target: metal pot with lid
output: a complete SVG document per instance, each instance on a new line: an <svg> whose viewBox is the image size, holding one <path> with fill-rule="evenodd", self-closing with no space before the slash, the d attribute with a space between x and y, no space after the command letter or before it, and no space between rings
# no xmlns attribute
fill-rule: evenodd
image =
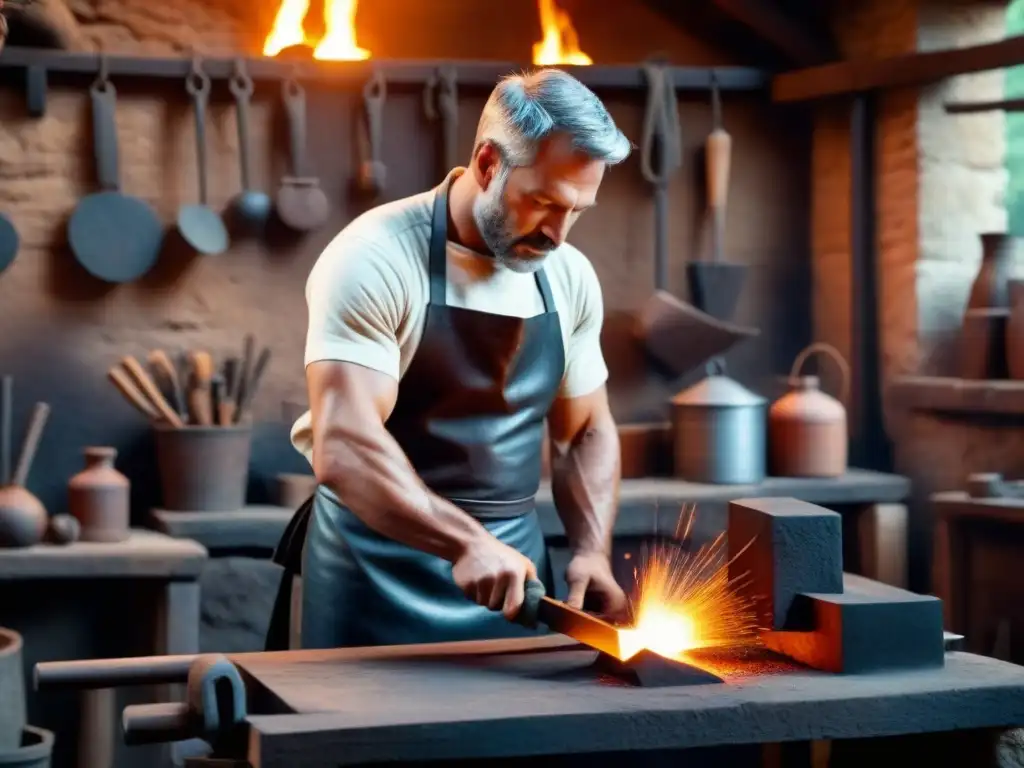
<svg viewBox="0 0 1024 768"><path fill-rule="evenodd" d="M766 421L767 399L749 390L726 375L724 362L716 358L707 365L705 378L671 398L675 475L688 481L712 484L759 484L766 477Z"/></svg>

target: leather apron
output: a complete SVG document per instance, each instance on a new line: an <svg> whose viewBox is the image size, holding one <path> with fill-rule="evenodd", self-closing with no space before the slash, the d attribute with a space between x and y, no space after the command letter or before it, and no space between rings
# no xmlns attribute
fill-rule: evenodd
<svg viewBox="0 0 1024 768"><path fill-rule="evenodd" d="M400 384L395 407L386 425L427 487L479 520L492 534L533 560L544 583L551 583L545 544L533 504L540 483L543 423L564 375L564 351L560 325L546 274L541 269L534 274L545 311L525 320L447 305L447 220L449 177L435 193L429 251L429 303L421 342ZM292 575L302 574L301 644L304 649L437 642L520 636L531 632L468 599L454 583L451 563L379 535L343 506L328 489L323 487L295 513L273 559L286 568L267 638L268 651L288 647Z"/></svg>

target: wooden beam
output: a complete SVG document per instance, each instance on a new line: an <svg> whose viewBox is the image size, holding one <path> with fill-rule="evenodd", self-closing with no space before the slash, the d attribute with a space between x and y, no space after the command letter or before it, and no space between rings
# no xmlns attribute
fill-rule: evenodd
<svg viewBox="0 0 1024 768"><path fill-rule="evenodd" d="M774 102L799 102L888 88L926 85L958 75L1004 68L1024 63L1024 36L1015 36L991 43L963 48L914 53L879 59L868 59L844 61L786 73L776 76L772 84L772 97Z"/></svg>
<svg viewBox="0 0 1024 768"><path fill-rule="evenodd" d="M716 7L731 19L745 26L761 39L786 56L791 63L806 66L811 66L837 60L838 54L824 33L815 31L805 25L794 20L769 0L713 0Z"/></svg>
<svg viewBox="0 0 1024 768"><path fill-rule="evenodd" d="M948 114L963 114L980 113L994 111L1017 112L1024 111L1024 98L1014 98L1005 100L966 102L947 102L943 107Z"/></svg>

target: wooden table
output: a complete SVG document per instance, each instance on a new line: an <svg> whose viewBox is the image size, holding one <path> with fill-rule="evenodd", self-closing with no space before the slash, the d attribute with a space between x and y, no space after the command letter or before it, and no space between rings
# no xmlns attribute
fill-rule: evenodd
<svg viewBox="0 0 1024 768"><path fill-rule="evenodd" d="M1017 650L1014 659L1020 661L1019 622L1022 618L1020 580L1016 575L1020 556L1024 551L1024 499L1000 498L973 498L960 490L932 494L930 502L933 519L933 592L943 600L946 627L967 636L967 641L973 650L1011 658L1010 637L998 638L997 624L1005 624L1007 636L1011 617L1017 623L1018 637L1012 642ZM990 610L976 611L973 605L985 597ZM972 574L979 571L984 584L972 584ZM999 615L991 615L994 607Z"/></svg>
<svg viewBox="0 0 1024 768"><path fill-rule="evenodd" d="M232 655L245 680L250 699L272 715L249 709L247 755L237 755L255 768L320 768L401 761L456 761L701 748L712 746L809 741L817 739L856 739L1005 727L1024 723L1024 668L972 654L948 653L944 669L837 677L761 656L709 664L726 682L671 688L635 688L607 685L586 672L596 653L565 646L565 638L548 638L381 648Z"/></svg>
<svg viewBox="0 0 1024 768"><path fill-rule="evenodd" d="M26 549L0 549L0 624L21 632L25 639L24 659L28 669L38 661L95 656L198 653L199 591L197 579L208 552L199 544L150 531L134 530L127 541L115 544L77 543L65 547L41 545ZM45 720L33 724L57 730L56 768L76 763L81 768L111 768L115 765L152 765L153 750L125 751L115 756L115 747L120 741L114 691L87 691L81 698L77 760L74 756L73 721L55 715L60 703L29 693L30 716Z"/></svg>

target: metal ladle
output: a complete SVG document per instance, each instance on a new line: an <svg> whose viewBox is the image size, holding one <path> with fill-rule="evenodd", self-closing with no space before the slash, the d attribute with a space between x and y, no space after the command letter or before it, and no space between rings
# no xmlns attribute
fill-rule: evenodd
<svg viewBox="0 0 1024 768"><path fill-rule="evenodd" d="M240 59L235 62L233 75L229 82L229 88L235 99L236 104L240 170L242 191L231 200L231 209L240 222L251 227L259 227L266 223L270 216L273 202L267 193L253 188L251 181L251 164L249 122L249 109L254 87L253 81L246 70L244 61Z"/></svg>

